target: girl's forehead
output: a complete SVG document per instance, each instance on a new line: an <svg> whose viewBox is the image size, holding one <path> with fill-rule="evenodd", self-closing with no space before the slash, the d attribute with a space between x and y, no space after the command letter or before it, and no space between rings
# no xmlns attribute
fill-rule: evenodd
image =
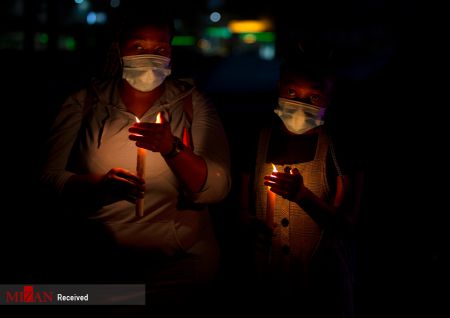
<svg viewBox="0 0 450 318"><path fill-rule="evenodd" d="M311 78L299 76L295 76L297 77L292 77L281 82L282 87L283 86L288 86L305 87L310 88L319 89L323 88L323 81L317 80Z"/></svg>
<svg viewBox="0 0 450 318"><path fill-rule="evenodd" d="M165 42L170 41L171 36L169 27L144 26L140 26L131 30L127 33L126 40L133 40L140 39L144 40L149 39L159 42Z"/></svg>

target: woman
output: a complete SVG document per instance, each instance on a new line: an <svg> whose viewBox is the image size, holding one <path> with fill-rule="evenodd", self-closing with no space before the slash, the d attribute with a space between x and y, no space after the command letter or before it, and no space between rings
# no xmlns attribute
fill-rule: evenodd
<svg viewBox="0 0 450 318"><path fill-rule="evenodd" d="M189 83L170 78L171 68L171 44L173 29L171 17L154 6L149 11L140 6L124 15L116 43L113 47L110 64L111 77L93 81L91 86L69 97L64 104L54 124L49 142L48 158L42 177L44 184L55 190L75 216L85 216L89 221L102 226L114 245L117 264L109 264L117 270L112 278L123 277L147 282L149 302L182 300L168 296L182 291L187 296L186 289L213 280L218 264L218 250L206 205L224 199L230 188L229 156L226 137L217 113L209 101ZM141 177L136 174L137 147L145 149L145 174ZM142 217L135 213L137 200L143 200ZM162 123L155 123L158 113Z"/></svg>

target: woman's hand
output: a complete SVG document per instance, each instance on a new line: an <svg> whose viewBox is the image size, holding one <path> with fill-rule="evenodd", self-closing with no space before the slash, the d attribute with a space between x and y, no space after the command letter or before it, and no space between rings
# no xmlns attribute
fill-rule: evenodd
<svg viewBox="0 0 450 318"><path fill-rule="evenodd" d="M277 194L290 201L298 203L304 197L304 193L306 188L303 182L303 178L297 168L291 169L290 167L286 167L284 172L272 172L272 174L264 177L264 185L269 186L271 191Z"/></svg>
<svg viewBox="0 0 450 318"><path fill-rule="evenodd" d="M138 198L143 198L145 189L145 183L144 179L140 178L136 175L125 169L119 168L114 168L100 178L96 185L97 201L102 205L107 205L122 200L126 200L134 204Z"/></svg>
<svg viewBox="0 0 450 318"><path fill-rule="evenodd" d="M164 116L161 116L161 123L135 123L129 130L130 134L128 139L136 141L136 146L144 148L151 151L161 153L169 167L182 184L187 191L191 193L198 193L204 185L207 179L207 166L205 160L200 156L195 154L188 148L178 153L175 157L170 158L164 157L171 152L174 148L175 137L172 133L169 125Z"/></svg>
<svg viewBox="0 0 450 318"><path fill-rule="evenodd" d="M142 122L140 123L136 123L131 127L129 129L130 134L129 137L130 140L136 141L136 146L155 152L159 152L163 155L168 154L172 149L174 140L174 136L172 134L169 123L165 122L161 123L150 123Z"/></svg>

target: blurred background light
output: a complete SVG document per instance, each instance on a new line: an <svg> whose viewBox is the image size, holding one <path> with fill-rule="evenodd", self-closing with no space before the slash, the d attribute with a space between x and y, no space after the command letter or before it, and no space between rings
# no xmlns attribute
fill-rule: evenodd
<svg viewBox="0 0 450 318"><path fill-rule="evenodd" d="M239 38L246 43L249 43L248 41L252 41L251 43L256 42L267 42L271 43L275 41L275 33L271 32L253 32L251 33L243 33L239 34Z"/></svg>
<svg viewBox="0 0 450 318"><path fill-rule="evenodd" d="M215 23L216 22L220 21L221 19L221 14L218 12L212 12L210 15L210 20Z"/></svg>
<svg viewBox="0 0 450 318"><path fill-rule="evenodd" d="M92 25L96 23L97 19L97 15L96 13L91 11L91 12L88 13L86 17L86 22L90 25Z"/></svg>
<svg viewBox="0 0 450 318"><path fill-rule="evenodd" d="M241 37L240 37L243 42L247 44L252 44L256 42L256 37L254 33L246 33Z"/></svg>
<svg viewBox="0 0 450 318"><path fill-rule="evenodd" d="M232 35L230 31L227 27L207 27L205 30L205 35L210 37L217 38L229 39Z"/></svg>
<svg viewBox="0 0 450 318"><path fill-rule="evenodd" d="M272 23L270 21L266 20L233 20L229 22L228 27L232 33L249 33L269 31L272 27Z"/></svg>
<svg viewBox="0 0 450 318"><path fill-rule="evenodd" d="M265 45L261 45L259 49L259 57L264 60L268 60L269 61L274 59L275 58L275 54L276 52L274 44L263 44Z"/></svg>
<svg viewBox="0 0 450 318"><path fill-rule="evenodd" d="M105 24L107 20L107 16L105 12L100 12L96 13L96 23L99 24Z"/></svg>
<svg viewBox="0 0 450 318"><path fill-rule="evenodd" d="M116 8L120 6L120 0L111 0L110 2L110 6L114 8Z"/></svg>
<svg viewBox="0 0 450 318"><path fill-rule="evenodd" d="M178 36L174 36L172 40L172 45L175 46L191 46L195 45L195 38L194 36L182 35L176 35Z"/></svg>

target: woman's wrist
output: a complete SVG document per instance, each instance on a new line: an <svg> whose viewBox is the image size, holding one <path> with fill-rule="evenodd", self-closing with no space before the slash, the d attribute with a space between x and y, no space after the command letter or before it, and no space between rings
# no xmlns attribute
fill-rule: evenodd
<svg viewBox="0 0 450 318"><path fill-rule="evenodd" d="M183 143L178 137L174 137L172 144L172 147L170 151L166 153L161 153L162 156L166 159L171 159L177 156L181 151L185 150L185 147Z"/></svg>

